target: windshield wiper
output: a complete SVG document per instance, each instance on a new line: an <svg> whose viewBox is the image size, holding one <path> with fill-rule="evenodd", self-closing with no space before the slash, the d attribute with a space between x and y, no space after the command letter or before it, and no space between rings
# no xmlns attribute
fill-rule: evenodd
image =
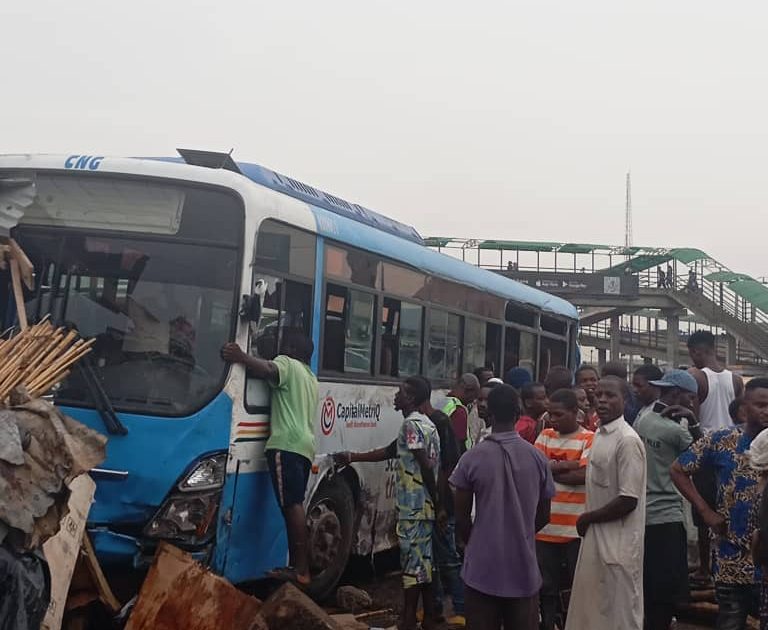
<svg viewBox="0 0 768 630"><path fill-rule="evenodd" d="M103 422L108 432L115 435L125 435L129 432L118 417L107 394L104 390L98 377L95 372L91 358L86 355L78 364L78 368L89 391L90 395Z"/></svg>

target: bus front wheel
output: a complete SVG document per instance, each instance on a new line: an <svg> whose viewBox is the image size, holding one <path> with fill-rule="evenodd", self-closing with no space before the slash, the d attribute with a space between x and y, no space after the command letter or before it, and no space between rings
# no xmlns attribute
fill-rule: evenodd
<svg viewBox="0 0 768 630"><path fill-rule="evenodd" d="M348 484L339 476L322 483L315 494L309 507L307 515L307 521L309 532L309 550L312 581L307 593L317 599L322 599L330 595L345 570L352 549L355 511L353 494Z"/></svg>

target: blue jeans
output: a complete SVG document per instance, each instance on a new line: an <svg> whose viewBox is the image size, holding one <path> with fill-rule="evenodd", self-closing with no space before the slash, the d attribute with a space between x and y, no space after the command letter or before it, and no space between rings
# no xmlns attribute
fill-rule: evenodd
<svg viewBox="0 0 768 630"><path fill-rule="evenodd" d="M746 628L747 617L750 613L757 618L759 614L760 592L760 585L736 584L715 583L717 601L719 608L716 626L717 630L742 630Z"/></svg>
<svg viewBox="0 0 768 630"><path fill-rule="evenodd" d="M433 536L433 551L435 559L434 566L436 570L433 577L433 589L437 613L442 615L443 605L443 598L446 593L450 594L455 615L465 615L464 586L460 576L462 563L456 548L455 539L455 520L450 517L444 532L435 524Z"/></svg>

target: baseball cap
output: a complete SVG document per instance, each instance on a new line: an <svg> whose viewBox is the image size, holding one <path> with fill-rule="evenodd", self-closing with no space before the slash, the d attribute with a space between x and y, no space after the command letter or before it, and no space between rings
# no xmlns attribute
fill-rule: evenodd
<svg viewBox="0 0 768 630"><path fill-rule="evenodd" d="M651 385L661 388L668 388L677 387L692 393L698 393L698 385L694 377L686 371L677 369L673 369L666 372L661 380L654 381L650 381Z"/></svg>

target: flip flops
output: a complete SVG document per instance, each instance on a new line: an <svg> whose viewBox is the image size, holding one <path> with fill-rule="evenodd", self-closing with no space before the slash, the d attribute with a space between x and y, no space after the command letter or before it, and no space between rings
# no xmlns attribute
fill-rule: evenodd
<svg viewBox="0 0 768 630"><path fill-rule="evenodd" d="M291 583L300 588L305 589L310 585L311 577L299 575L294 567L280 567L268 572L266 577L282 582Z"/></svg>

